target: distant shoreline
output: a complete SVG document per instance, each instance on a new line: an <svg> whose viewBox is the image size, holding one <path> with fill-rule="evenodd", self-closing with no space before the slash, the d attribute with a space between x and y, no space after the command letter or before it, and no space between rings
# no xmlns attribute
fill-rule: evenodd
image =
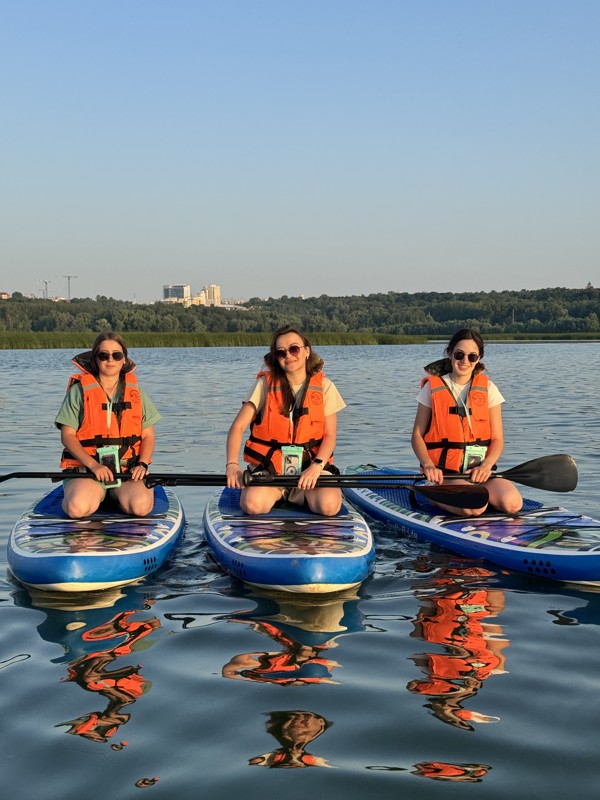
<svg viewBox="0 0 600 800"><path fill-rule="evenodd" d="M129 348L208 347L269 347L271 333L159 333L131 331L122 334ZM34 332L0 331L0 349L90 349L96 334L89 332ZM439 334L423 335L408 335L362 332L358 333L338 332L311 332L308 337L314 346L382 345L423 344L448 341L446 337ZM483 334L486 342L506 343L525 342L600 342L600 336L596 333L573 332L558 334Z"/></svg>

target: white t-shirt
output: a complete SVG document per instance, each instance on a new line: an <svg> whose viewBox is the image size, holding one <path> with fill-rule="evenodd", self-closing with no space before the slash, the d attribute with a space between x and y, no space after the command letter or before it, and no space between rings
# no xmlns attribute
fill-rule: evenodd
<svg viewBox="0 0 600 800"><path fill-rule="evenodd" d="M324 415L326 417L337 413L347 406L341 396L334 383L323 375L323 393ZM243 402L252 402L258 412L264 407L267 390L267 382L265 376L258 379L253 389ZM301 389L303 384L302 383L297 385L291 384L291 387L295 394Z"/></svg>
<svg viewBox="0 0 600 800"><path fill-rule="evenodd" d="M456 400L466 402L468 393L470 386L470 382L465 385L459 384L454 382L449 374L442 376L442 379L449 387ZM495 384L490 380L488 386L488 407L491 408L506 401ZM417 395L417 402L429 408L432 408L431 395L431 387L428 380Z"/></svg>

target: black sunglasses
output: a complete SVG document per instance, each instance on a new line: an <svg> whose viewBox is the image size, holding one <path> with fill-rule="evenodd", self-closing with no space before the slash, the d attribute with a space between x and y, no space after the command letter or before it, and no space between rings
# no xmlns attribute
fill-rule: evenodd
<svg viewBox="0 0 600 800"><path fill-rule="evenodd" d="M470 363L476 363L479 359L479 355L474 353L465 354L464 352L458 350L453 353L453 358L458 361L462 361L466 357Z"/></svg>
<svg viewBox="0 0 600 800"><path fill-rule="evenodd" d="M125 356L123 352L119 351L110 352L106 351L101 351L97 353L97 358L101 361L108 361L112 357L113 361L119 362L123 360Z"/></svg>
<svg viewBox="0 0 600 800"><path fill-rule="evenodd" d="M296 344L293 344L287 349L281 348L275 349L275 354L278 359L282 359L285 358L288 351L292 357L297 357L303 347Z"/></svg>

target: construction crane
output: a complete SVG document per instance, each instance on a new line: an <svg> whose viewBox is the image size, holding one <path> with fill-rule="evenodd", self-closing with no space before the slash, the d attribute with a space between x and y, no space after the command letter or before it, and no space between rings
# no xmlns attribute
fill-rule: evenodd
<svg viewBox="0 0 600 800"><path fill-rule="evenodd" d="M41 279L40 282L44 284L44 288L43 295L44 299L48 299L48 286L51 282L51 280L49 280Z"/></svg>
<svg viewBox="0 0 600 800"><path fill-rule="evenodd" d="M70 283L71 279L75 279L79 276L75 275L63 275L62 277L66 278L67 280L67 300L69 303L71 298Z"/></svg>

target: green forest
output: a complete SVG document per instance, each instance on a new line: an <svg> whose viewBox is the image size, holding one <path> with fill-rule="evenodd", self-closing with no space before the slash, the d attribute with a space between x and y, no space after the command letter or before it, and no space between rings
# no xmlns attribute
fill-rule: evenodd
<svg viewBox="0 0 600 800"><path fill-rule="evenodd" d="M459 293L420 292L411 294L395 292L353 296L287 297L263 299L252 298L243 306L235 308L194 306L188 307L172 303L137 304L103 296L58 301L28 298L18 292L0 302L0 346L16 347L19 335L24 339L30 334L51 334L49 338L60 339L59 334L88 334L111 330L125 334L161 334L164 341L172 339L179 344L183 334L201 344L222 343L263 343L266 336L282 324L291 324L310 334L330 334L332 343L338 339L380 342L449 335L461 327L475 327L483 334L519 338L523 336L567 336L579 338L596 338L600 333L600 290L589 285L582 289L553 288L515 291Z"/></svg>

